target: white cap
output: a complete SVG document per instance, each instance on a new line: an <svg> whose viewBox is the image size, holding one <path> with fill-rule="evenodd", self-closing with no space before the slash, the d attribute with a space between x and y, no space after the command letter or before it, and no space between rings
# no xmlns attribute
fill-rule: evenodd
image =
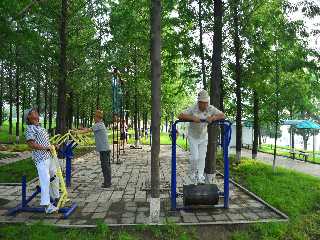
<svg viewBox="0 0 320 240"><path fill-rule="evenodd" d="M210 100L210 98L207 91L205 90L201 90L198 94L198 103L199 101L204 102L209 102Z"/></svg>

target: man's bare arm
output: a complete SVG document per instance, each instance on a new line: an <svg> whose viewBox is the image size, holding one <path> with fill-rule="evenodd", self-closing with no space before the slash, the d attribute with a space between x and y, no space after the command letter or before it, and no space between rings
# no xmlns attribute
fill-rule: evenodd
<svg viewBox="0 0 320 240"><path fill-rule="evenodd" d="M209 122L220 120L226 119L225 118L225 114L223 113L217 113L219 114L214 114L208 117L207 121L208 119L208 123Z"/></svg>
<svg viewBox="0 0 320 240"><path fill-rule="evenodd" d="M178 119L181 120L192 121L198 123L200 123L200 119L198 117L191 115L183 113L181 113L180 115L179 113Z"/></svg>
<svg viewBox="0 0 320 240"><path fill-rule="evenodd" d="M50 151L51 149L50 145L49 147L45 147L36 143L34 140L28 140L27 143L30 148L36 150L46 150Z"/></svg>

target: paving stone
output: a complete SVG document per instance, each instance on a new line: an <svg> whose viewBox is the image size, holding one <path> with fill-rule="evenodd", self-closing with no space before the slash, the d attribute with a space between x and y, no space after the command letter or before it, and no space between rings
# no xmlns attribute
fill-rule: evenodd
<svg viewBox="0 0 320 240"><path fill-rule="evenodd" d="M199 216L207 216L210 214L207 212L196 212L196 215Z"/></svg>
<svg viewBox="0 0 320 240"><path fill-rule="evenodd" d="M63 225L70 225L71 221L70 219L59 219L56 223L56 224Z"/></svg>
<svg viewBox="0 0 320 240"><path fill-rule="evenodd" d="M149 211L149 208L147 207L138 207L137 210L137 212L145 212Z"/></svg>
<svg viewBox="0 0 320 240"><path fill-rule="evenodd" d="M229 219L226 214L216 214L218 215L213 215L211 216L215 219L213 220L220 221L229 221Z"/></svg>
<svg viewBox="0 0 320 240"><path fill-rule="evenodd" d="M135 222L135 217L127 218L122 217L121 219L121 223L124 224L134 224Z"/></svg>
<svg viewBox="0 0 320 240"><path fill-rule="evenodd" d="M137 211L137 207L133 206L134 207L125 207L125 210L131 212L136 212Z"/></svg>
<svg viewBox="0 0 320 240"><path fill-rule="evenodd" d="M94 213L92 216L93 219L101 219L105 218L106 214L106 212L96 212L98 213Z"/></svg>
<svg viewBox="0 0 320 240"><path fill-rule="evenodd" d="M213 222L213 218L209 215L205 216L206 215L200 215L202 216L197 216L199 221L202 222Z"/></svg>
<svg viewBox="0 0 320 240"><path fill-rule="evenodd" d="M165 222L170 222L177 223L181 221L181 217L179 216L170 216L165 218Z"/></svg>
<svg viewBox="0 0 320 240"><path fill-rule="evenodd" d="M0 209L0 216L5 215L7 214L8 210L2 209Z"/></svg>
<svg viewBox="0 0 320 240"><path fill-rule="evenodd" d="M198 223L199 221L195 215L196 214L185 214L181 216L183 217L182 218L183 222L188 223Z"/></svg>
<svg viewBox="0 0 320 240"><path fill-rule="evenodd" d="M228 213L227 215L232 221L241 220L245 220L245 217L240 214L236 213L232 214L234 213Z"/></svg>
<svg viewBox="0 0 320 240"><path fill-rule="evenodd" d="M252 212L243 212L242 215L248 220L258 220L260 218L256 213Z"/></svg>
<svg viewBox="0 0 320 240"><path fill-rule="evenodd" d="M122 214L122 217L125 218L131 218L135 216L135 213L131 212L124 212L126 213Z"/></svg>
<svg viewBox="0 0 320 240"><path fill-rule="evenodd" d="M109 205L107 205L105 206L96 208L94 212L107 212L109 207Z"/></svg>
<svg viewBox="0 0 320 240"><path fill-rule="evenodd" d="M87 224L87 220L75 220L77 221L73 222L73 224L78 225L86 225Z"/></svg>
<svg viewBox="0 0 320 240"><path fill-rule="evenodd" d="M146 223L149 221L149 216L148 218L145 214L139 213L136 215L135 223L139 224Z"/></svg>
<svg viewBox="0 0 320 240"><path fill-rule="evenodd" d="M264 219L272 218L273 217L271 213L268 211L259 211L261 212L256 212L258 215L259 216Z"/></svg>
<svg viewBox="0 0 320 240"><path fill-rule="evenodd" d="M81 212L83 213L88 212L86 213L91 213L95 212L95 209L97 208L90 208L86 207L82 209Z"/></svg>
<svg viewBox="0 0 320 240"><path fill-rule="evenodd" d="M131 201L127 202L125 204L126 207L136 207L137 204L135 202Z"/></svg>

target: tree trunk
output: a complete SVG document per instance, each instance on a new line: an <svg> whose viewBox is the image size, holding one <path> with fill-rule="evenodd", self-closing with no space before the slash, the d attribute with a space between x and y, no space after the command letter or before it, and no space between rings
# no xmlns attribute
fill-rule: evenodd
<svg viewBox="0 0 320 240"><path fill-rule="evenodd" d="M141 117L140 108L138 111L138 129L139 139L140 139L142 135L141 132Z"/></svg>
<svg viewBox="0 0 320 240"><path fill-rule="evenodd" d="M36 77L36 107L39 114L41 113L41 107L40 109L41 103L41 77L40 77L41 75L39 70L38 74L39 73Z"/></svg>
<svg viewBox="0 0 320 240"><path fill-rule="evenodd" d="M25 84L26 85L24 80L22 78L22 85L23 83L22 92L23 90L22 97L22 105L21 110L22 108L21 121L21 127L23 134L25 130L24 125L25 124L24 121L24 111L26 108L26 88Z"/></svg>
<svg viewBox="0 0 320 240"><path fill-rule="evenodd" d="M304 148L305 152L307 150L307 146L309 135L305 134L303 134L303 138Z"/></svg>
<svg viewBox="0 0 320 240"><path fill-rule="evenodd" d="M67 100L67 112L68 110L67 115L67 125L68 129L71 129L72 128L73 120L73 94L71 90L69 93L69 96Z"/></svg>
<svg viewBox="0 0 320 240"><path fill-rule="evenodd" d="M275 136L274 149L274 153L273 164L272 167L274 172L275 170L276 164L277 146L277 140L279 121L279 67L278 58L278 54L276 51L276 69L275 73L276 91L276 96L275 111L276 109L275 118Z"/></svg>
<svg viewBox="0 0 320 240"><path fill-rule="evenodd" d="M206 75L205 70L205 64L204 53L203 38L203 34L202 17L202 0L199 0L199 5L198 3L199 10L199 14L198 19L199 23L200 39L200 53L201 63L202 77L203 85L204 89L207 89Z"/></svg>
<svg viewBox="0 0 320 240"><path fill-rule="evenodd" d="M236 162L239 163L240 161L241 156L242 138L242 110L241 89L241 65L240 61L241 57L241 44L239 34L239 14L238 12L239 0L234 0L232 4L231 3L232 8L233 20L233 31L234 36L233 36L235 56L236 62L235 69L236 91L236 104L237 108L236 113Z"/></svg>
<svg viewBox="0 0 320 240"><path fill-rule="evenodd" d="M166 116L165 119L165 132L168 132L168 116Z"/></svg>
<svg viewBox="0 0 320 240"><path fill-rule="evenodd" d="M17 65L15 79L16 86L15 84L16 96L16 141L17 145L19 143L20 129L19 122L20 124L19 114L20 104L20 98L19 100L20 91L19 93L20 87L19 83L20 79L20 67L18 63L17 56L16 58L16 63ZM16 54L18 54L17 52Z"/></svg>
<svg viewBox="0 0 320 240"><path fill-rule="evenodd" d="M224 106L224 102L223 102L225 94L224 89L224 84L223 79L221 79L220 92L220 109L223 113L225 111ZM222 145L224 141L224 128L222 125L220 128L220 144Z"/></svg>
<svg viewBox="0 0 320 240"><path fill-rule="evenodd" d="M76 101L76 109L77 107L76 114L76 128L79 128L79 124L80 112L80 106L79 101Z"/></svg>
<svg viewBox="0 0 320 240"><path fill-rule="evenodd" d="M11 143L13 139L13 125L12 121L13 113L13 94L9 94L9 142ZM12 67L10 64L9 69L9 93L13 93L13 82L14 82L12 78Z"/></svg>
<svg viewBox="0 0 320 240"><path fill-rule="evenodd" d="M90 113L89 120L90 126L94 125L93 124L93 120L94 110L94 103L91 103L91 109L89 115Z"/></svg>
<svg viewBox="0 0 320 240"><path fill-rule="evenodd" d="M253 126L254 130L254 135L252 151L252 158L255 159L256 159L258 150L258 146L259 130L259 100L258 93L255 89L253 92L253 104L254 122Z"/></svg>
<svg viewBox="0 0 320 240"><path fill-rule="evenodd" d="M135 104L134 117L134 123L135 139L135 144L137 147L139 139L138 132L138 122L137 103L136 96L135 98L135 102L134 106Z"/></svg>
<svg viewBox="0 0 320 240"><path fill-rule="evenodd" d="M145 121L144 119L145 123L144 127L145 133L148 129L148 113L146 110L145 113L144 117Z"/></svg>
<svg viewBox="0 0 320 240"><path fill-rule="evenodd" d="M52 126L53 110L53 91L54 91L53 87L50 87L49 101L48 105L49 104L48 118L49 132L52 136L53 134Z"/></svg>
<svg viewBox="0 0 320 240"><path fill-rule="evenodd" d="M290 130L291 144L291 148L294 149L294 135L293 126L290 126ZM290 112L290 119L293 120L293 109L291 109Z"/></svg>
<svg viewBox="0 0 320 240"><path fill-rule="evenodd" d="M1 68L0 73L0 130L2 130L3 120L3 101L4 87L4 83L3 85L4 79L4 65L2 62L0 65Z"/></svg>
<svg viewBox="0 0 320 240"><path fill-rule="evenodd" d="M67 46L67 18L68 0L61 0L61 17L59 34L60 40L60 54L59 69L60 77L58 83L58 88L57 117L57 133L65 133L66 131L66 90L67 68L66 64L67 58L66 52Z"/></svg>
<svg viewBox="0 0 320 240"><path fill-rule="evenodd" d="M137 80L138 74L136 54L135 53L134 62L135 73L134 80L134 85L135 83L134 90L134 122L135 140L135 146L136 148L139 144L139 140L138 125L138 95L137 84L138 84Z"/></svg>
<svg viewBox="0 0 320 240"><path fill-rule="evenodd" d="M47 108L48 108L47 104L48 100L47 102L48 98L48 77L46 76L44 91L44 128L48 127L47 126Z"/></svg>
<svg viewBox="0 0 320 240"><path fill-rule="evenodd" d="M160 112L161 70L161 0L152 0L151 3L152 4L151 11L151 51L150 55L151 61L151 69L152 99L152 112L151 121L152 135L151 158L151 193L150 212L151 222L159 222L160 212L160 174L159 167L160 163L159 159L160 145Z"/></svg>
<svg viewBox="0 0 320 240"><path fill-rule="evenodd" d="M261 127L260 124L258 129L259 143L259 149L261 147L262 143L261 131Z"/></svg>
<svg viewBox="0 0 320 240"><path fill-rule="evenodd" d="M223 5L222 0L215 0L214 3L214 32L213 45L212 64L211 73L210 96L210 103L220 109L220 95L222 75L221 67L222 57L222 25ZM206 182L210 182L213 180L212 177L216 170L216 159L217 139L219 132L219 128L216 126L210 125L208 129L208 142L206 158L205 167L206 178L207 176Z"/></svg>

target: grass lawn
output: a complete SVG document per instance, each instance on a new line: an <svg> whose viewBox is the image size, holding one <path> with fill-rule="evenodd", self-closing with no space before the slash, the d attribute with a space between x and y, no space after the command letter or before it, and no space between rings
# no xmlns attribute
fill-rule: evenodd
<svg viewBox="0 0 320 240"><path fill-rule="evenodd" d="M6 143L15 142L16 126L16 121L13 121L12 126L13 124L12 131L12 136L13 134L11 141L8 133L9 131L9 123L8 121L4 121L2 127L2 129L0 131L0 143ZM20 136L20 140L21 142L25 142L24 132L22 131L21 126L21 119L20 122L20 133L19 131Z"/></svg>
<svg viewBox="0 0 320 240"><path fill-rule="evenodd" d="M36 169L31 158L26 159L22 160L19 161L4 165L0 167L0 182L3 183L17 183L21 182L22 176L26 174L27 180L28 181L29 181L36 177L37 175Z"/></svg>
<svg viewBox="0 0 320 240"><path fill-rule="evenodd" d="M233 235L233 240L256 239L262 240L277 239L282 239L286 240L293 239L299 239L303 240L320 239L320 179L307 175L287 170L278 167L275 173L272 171L272 167L252 160L245 160L231 171L234 178L243 185L275 207L279 209L288 215L290 219L288 223L277 223L257 224L252 226L246 231L239 232Z"/></svg>
<svg viewBox="0 0 320 240"><path fill-rule="evenodd" d="M194 232L177 225L169 223L163 226L157 226L139 225L135 226L130 229L123 229L111 230L106 224L98 223L97 228L95 229L64 229L49 225L45 225L40 222L39 223L28 225L21 224L17 225L0 225L0 239L13 240L19 239L32 240L40 240L44 239L49 240L54 240L58 239L69 240L135 240L139 239L170 240L187 240L198 239L194 236Z"/></svg>

